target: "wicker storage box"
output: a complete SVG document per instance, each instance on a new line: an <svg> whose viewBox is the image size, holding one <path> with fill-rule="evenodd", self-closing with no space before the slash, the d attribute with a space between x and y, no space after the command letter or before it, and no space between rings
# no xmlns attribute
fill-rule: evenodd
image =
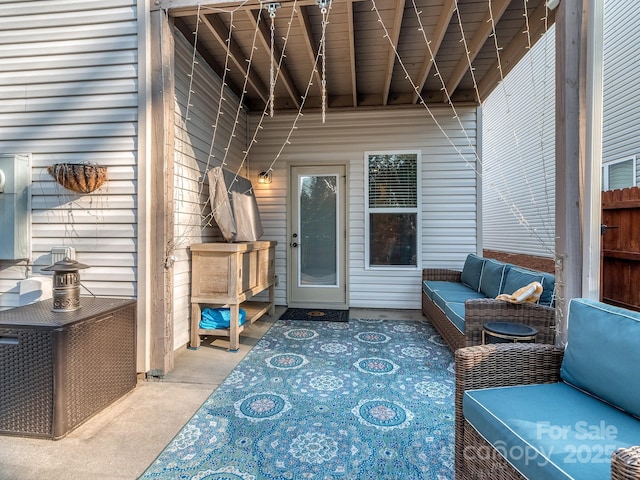
<svg viewBox="0 0 640 480"><path fill-rule="evenodd" d="M137 379L136 370L136 343L135 300L82 297L80 310L52 313L52 299L0 312L0 434L40 437L58 439L135 387Z"/></svg>

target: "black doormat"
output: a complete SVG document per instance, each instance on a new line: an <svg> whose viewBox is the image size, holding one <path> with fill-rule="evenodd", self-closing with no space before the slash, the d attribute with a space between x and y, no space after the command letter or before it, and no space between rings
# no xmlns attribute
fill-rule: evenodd
<svg viewBox="0 0 640 480"><path fill-rule="evenodd" d="M349 314L349 310L317 309L289 308L278 318L281 320L302 320L319 321L342 322L348 322Z"/></svg>

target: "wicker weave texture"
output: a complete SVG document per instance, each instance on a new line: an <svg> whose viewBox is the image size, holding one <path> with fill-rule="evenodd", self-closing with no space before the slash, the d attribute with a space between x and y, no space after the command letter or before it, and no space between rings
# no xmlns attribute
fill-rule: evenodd
<svg viewBox="0 0 640 480"><path fill-rule="evenodd" d="M0 312L0 341L0 369L0 434L54 438L59 438L136 386L135 300L87 298L82 300L82 309L73 312L51 313L51 301Z"/></svg>
<svg viewBox="0 0 640 480"><path fill-rule="evenodd" d="M640 446L634 446L629 448L619 449L614 452L611 459L612 467L612 480L635 480L640 479Z"/></svg>
<svg viewBox="0 0 640 480"><path fill-rule="evenodd" d="M504 480L508 479L519 480L525 478L481 436L464 418L462 407L463 394L467 390L507 386L558 382L560 378L560 369L563 357L563 349L551 345L523 344L496 344L463 348L455 352L456 376L455 411L455 464L457 480L479 479ZM640 480L640 446L634 446L629 448L616 450L611 459L611 479L616 480Z"/></svg>
<svg viewBox="0 0 640 480"><path fill-rule="evenodd" d="M26 434L50 436L53 417L54 374L51 367L53 360L53 333L49 331L41 331L0 328L0 337L6 341L0 345L0 433Z"/></svg>
<svg viewBox="0 0 640 480"><path fill-rule="evenodd" d="M512 304L508 302L492 299L476 299L465 301L465 332L463 333L450 321L442 309L422 291L422 312L428 318L452 351L468 346L480 345L482 341L482 333L483 325L488 322L512 322L527 325L537 329L536 343L555 344L555 309L537 304ZM460 282L460 272L444 269L423 269L423 280L431 280Z"/></svg>
<svg viewBox="0 0 640 480"><path fill-rule="evenodd" d="M68 342L65 387L67 398L65 405L67 424L62 430L67 431L75 427L135 387L136 383L135 332L135 324L132 320L132 308L120 310L92 321L72 326L68 332Z"/></svg>

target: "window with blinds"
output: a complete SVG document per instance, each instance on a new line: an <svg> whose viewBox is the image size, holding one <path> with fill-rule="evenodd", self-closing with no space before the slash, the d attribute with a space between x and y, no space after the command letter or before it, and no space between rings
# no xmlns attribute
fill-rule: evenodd
<svg viewBox="0 0 640 480"><path fill-rule="evenodd" d="M627 159L610 162L603 165L602 186L604 191L610 190L621 189L636 186L636 157L634 156Z"/></svg>
<svg viewBox="0 0 640 480"><path fill-rule="evenodd" d="M367 240L365 244L367 248L366 255L369 267L418 267L417 235L419 231L419 203L418 186L420 158L419 152L410 152L380 153L370 152L365 155L366 184L365 217Z"/></svg>

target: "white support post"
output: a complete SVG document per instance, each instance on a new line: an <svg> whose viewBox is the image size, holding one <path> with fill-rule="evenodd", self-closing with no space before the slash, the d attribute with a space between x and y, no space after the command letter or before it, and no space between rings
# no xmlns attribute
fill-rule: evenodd
<svg viewBox="0 0 640 480"><path fill-rule="evenodd" d="M556 20L556 228L557 330L556 344L566 344L568 321L567 316L569 299L578 297L599 298L600 252L601 173L602 137L602 40L603 9L601 0L562 0L559 5Z"/></svg>
<svg viewBox="0 0 640 480"><path fill-rule="evenodd" d="M583 267L582 297L596 300L600 300L601 256L601 238L600 229L601 219L602 143L603 113L603 28L604 6L602 0L589 0L587 27L586 76L586 122L586 166L584 216L586 223L584 238Z"/></svg>

